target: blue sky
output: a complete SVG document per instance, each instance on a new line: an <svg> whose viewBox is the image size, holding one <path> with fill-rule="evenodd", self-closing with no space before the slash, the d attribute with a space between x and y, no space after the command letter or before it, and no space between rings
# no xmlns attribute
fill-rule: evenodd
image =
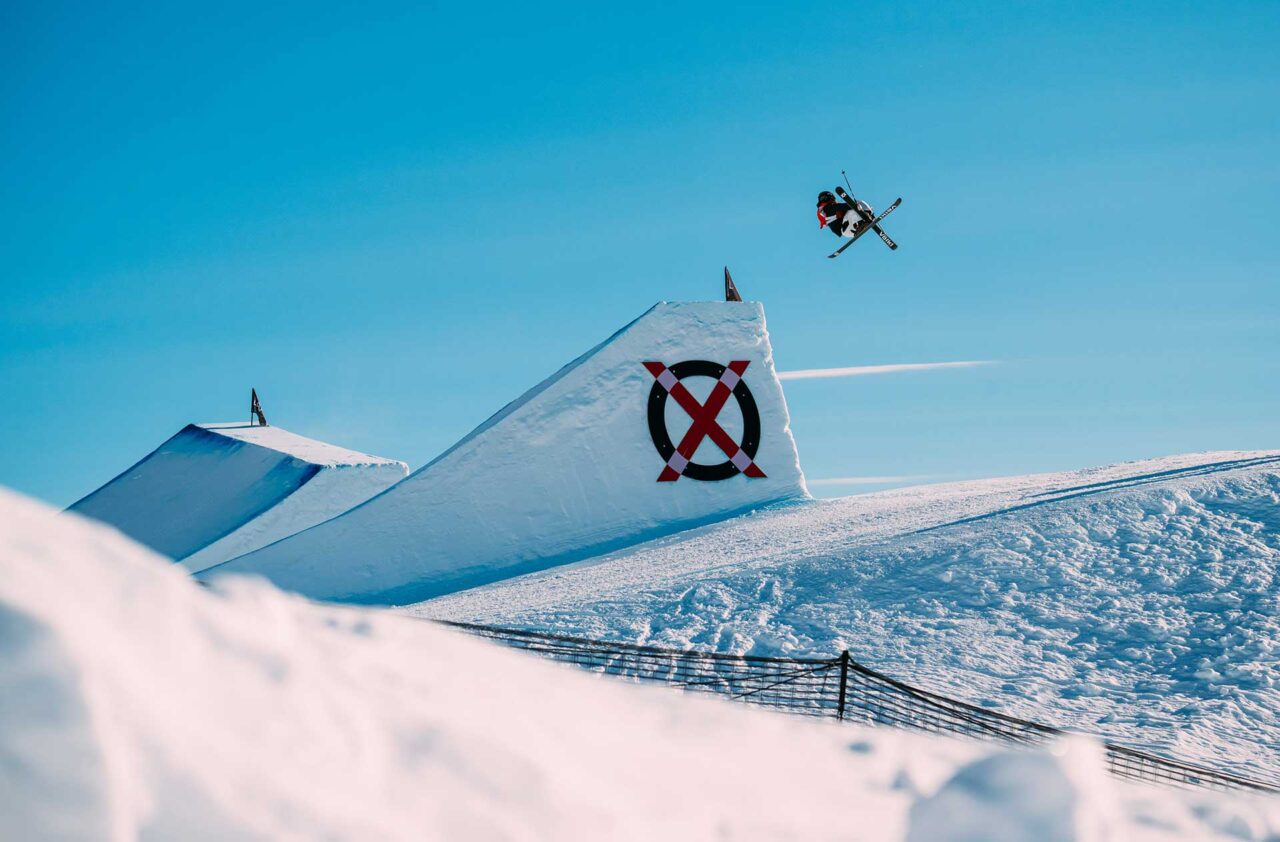
<svg viewBox="0 0 1280 842"><path fill-rule="evenodd" d="M967 477L1061 469L1191 450L1280 446L1280 49L1280 3L1019 4L1015 3L668 5L455 4L362 11L316 3L123 6L9 2L0 11L0 365L0 483L66 505L111 477L189 421L243 418L250 384L261 391L271 421L299 433L421 465L522 391L659 300L716 298L727 262L747 297L764 301L780 369L996 359L998 365L786 382L794 428L809 477ZM902 247L893 254L872 238L828 262L835 238L817 229L812 198L846 170L874 206L905 197L888 227Z"/></svg>

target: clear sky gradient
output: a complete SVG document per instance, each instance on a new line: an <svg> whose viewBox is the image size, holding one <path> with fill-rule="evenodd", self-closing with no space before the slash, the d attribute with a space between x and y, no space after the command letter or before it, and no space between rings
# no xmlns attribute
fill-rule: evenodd
<svg viewBox="0 0 1280 842"><path fill-rule="evenodd" d="M746 297L765 302L778 366L788 370L982 360L997 364L785 382L803 465L825 495L862 490L847 479L958 478L1062 469L1191 450L1280 446L1280 3L569 4L416 4L371 12L342 4L62 4L16 1L0 7L0 483L66 505L116 474L188 422L246 418L249 386L259 388L270 421L304 435L422 465L508 401L659 300L719 298L726 263ZM836 185L842 167L873 206L905 198L887 226L902 246L895 254L869 238L829 262L836 239L816 226L815 192Z"/></svg>

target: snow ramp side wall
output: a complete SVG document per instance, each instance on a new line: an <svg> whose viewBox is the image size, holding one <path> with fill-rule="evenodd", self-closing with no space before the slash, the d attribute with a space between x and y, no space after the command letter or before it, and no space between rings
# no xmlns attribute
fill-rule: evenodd
<svg viewBox="0 0 1280 842"><path fill-rule="evenodd" d="M387 491L333 520L202 573L252 573L267 576L280 586L315 598L377 604L403 604L586 558L781 501L807 497L781 386L776 376L762 306L754 302L662 303L510 404L431 463ZM700 418L690 463L671 453L688 435L695 414Z"/></svg>
<svg viewBox="0 0 1280 842"><path fill-rule="evenodd" d="M409 471L404 463L363 454L299 436L277 427L252 427L242 424L190 425L122 474L68 509L114 526L137 541L197 571L264 546L347 511L404 478Z"/></svg>
<svg viewBox="0 0 1280 842"><path fill-rule="evenodd" d="M178 561L219 539L281 502L311 479L321 467L278 452L231 438L191 423L142 460L99 489L72 505L68 510L110 524L138 542Z"/></svg>

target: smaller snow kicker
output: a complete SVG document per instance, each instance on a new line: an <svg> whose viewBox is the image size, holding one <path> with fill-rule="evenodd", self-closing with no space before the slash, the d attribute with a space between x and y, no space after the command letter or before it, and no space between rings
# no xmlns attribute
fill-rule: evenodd
<svg viewBox="0 0 1280 842"><path fill-rule="evenodd" d="M648 425L653 444L666 463L657 482L676 482L682 475L700 481L720 481L742 473L751 478L766 478L765 474L753 461L759 446L761 426L760 415L753 396L742 377L751 361L746 360L731 361L727 366L704 360L689 360L669 366L657 361L645 362L644 367L656 378L648 398ZM673 444L666 425L665 410L668 396L674 397L679 405L693 420L678 447ZM744 433L742 443L736 442L716 420L731 394L735 397L743 415ZM709 437L729 458L725 462L709 465L692 462L692 457L704 439ZM705 403L700 403L681 382L684 377L702 376L714 379L716 383Z"/></svg>
<svg viewBox="0 0 1280 842"><path fill-rule="evenodd" d="M262 547L342 513L394 485L409 473L405 463L352 451L265 425L265 416L260 423L190 424L126 471L70 507L70 511L110 524L135 540L197 572ZM258 406L255 389L251 402Z"/></svg>

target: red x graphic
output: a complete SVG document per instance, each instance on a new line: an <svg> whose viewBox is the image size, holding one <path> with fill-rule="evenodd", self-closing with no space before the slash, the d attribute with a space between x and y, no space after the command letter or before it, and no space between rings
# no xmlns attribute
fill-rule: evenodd
<svg viewBox="0 0 1280 842"><path fill-rule="evenodd" d="M731 361L705 402L701 404L662 362L644 362L644 366L690 416L692 423L658 478L658 482L671 482L679 479L704 438L709 437L741 472L751 478L765 478L765 474L718 423L716 419L748 366L750 361Z"/></svg>

